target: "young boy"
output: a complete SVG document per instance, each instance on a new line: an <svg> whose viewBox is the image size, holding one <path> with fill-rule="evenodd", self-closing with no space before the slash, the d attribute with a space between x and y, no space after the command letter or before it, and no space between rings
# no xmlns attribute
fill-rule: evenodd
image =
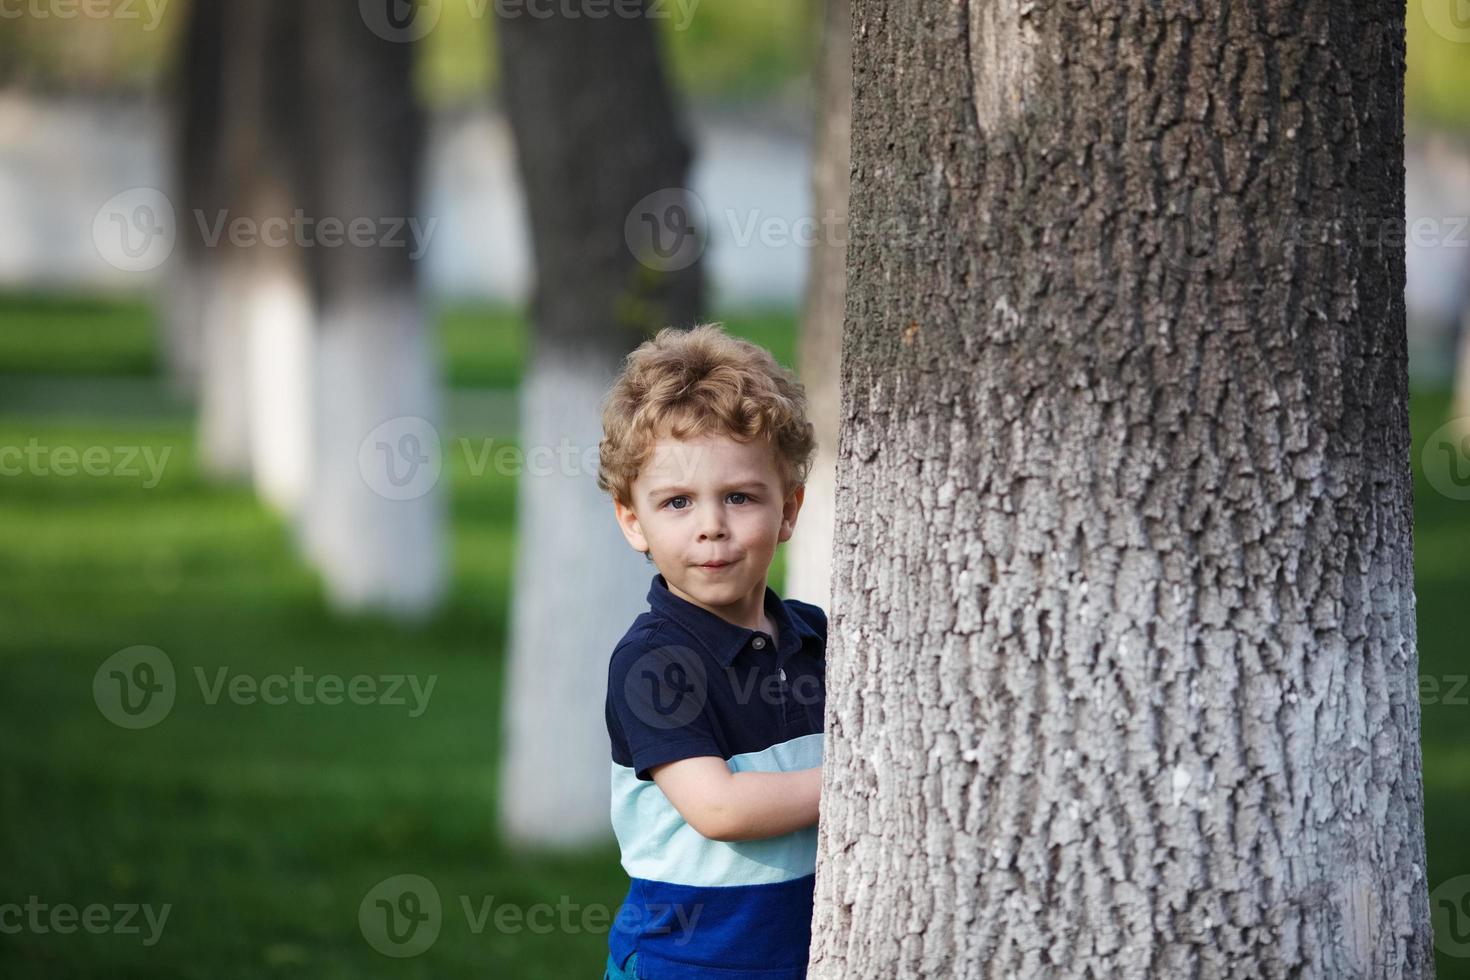
<svg viewBox="0 0 1470 980"><path fill-rule="evenodd" d="M765 583L776 546L793 534L815 445L801 385L762 348L707 324L687 331L665 329L631 354L605 402L598 485L611 494L622 534L657 567L648 595L649 609L638 616L611 654L606 711L612 758L612 821L631 886L610 931L606 978L654 980L800 980L806 973L812 911L823 730L826 614L816 605L781 598Z"/></svg>

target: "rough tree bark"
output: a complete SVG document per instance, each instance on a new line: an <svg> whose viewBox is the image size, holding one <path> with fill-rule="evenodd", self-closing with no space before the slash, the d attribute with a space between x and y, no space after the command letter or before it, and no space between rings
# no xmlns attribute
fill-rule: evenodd
<svg viewBox="0 0 1470 980"><path fill-rule="evenodd" d="M1403 252L1366 236L1318 244L1334 218L1382 229L1403 221L1404 8L1360 0L1200 6L1185 0L1083 4L1046 0L856 0L854 17L855 137L827 735L811 977L1423 977L1433 975L1424 857L1412 557Z"/></svg>
<svg viewBox="0 0 1470 980"><path fill-rule="evenodd" d="M837 445L839 431L841 338L845 304L847 215L849 186L852 94L851 0L826 0L822 55L819 64L813 154L813 211L821 232L810 253L800 340L800 374L807 393L809 418L815 428L817 452L809 477L797 535L787 547L788 565L785 595L830 609Z"/></svg>
<svg viewBox="0 0 1470 980"><path fill-rule="evenodd" d="M310 124L307 211L321 244L310 249L313 293L319 300L313 378L312 474L299 525L306 553L321 572L331 601L341 609L375 608L406 619L422 616L437 606L447 582L444 554L445 479L440 479L438 372L418 285L416 260L421 244L408 222L424 228L416 209L424 126L413 96L413 45L381 37L368 27L357 4L314 3L301 5L307 81L303 95ZM356 222L366 230L343 235Z"/></svg>
<svg viewBox="0 0 1470 980"><path fill-rule="evenodd" d="M511 613L499 821L508 839L536 845L571 846L608 838L609 762L603 716L607 655L645 598L655 568L628 548L595 481L602 401L625 355L660 326L693 326L703 298L698 261L640 262L635 255L643 208L661 223L669 207L683 208L690 152L661 66L654 24L647 16L594 18L559 12L543 19L520 12L496 21L506 103L528 206L536 268L530 365L521 393L522 445L528 464L519 476L516 587ZM557 739L545 737L549 717L559 718Z"/></svg>

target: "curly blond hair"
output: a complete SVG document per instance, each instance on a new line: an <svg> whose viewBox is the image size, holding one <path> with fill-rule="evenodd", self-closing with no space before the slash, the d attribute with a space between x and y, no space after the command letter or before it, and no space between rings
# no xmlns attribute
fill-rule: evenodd
<svg viewBox="0 0 1470 980"><path fill-rule="evenodd" d="M720 324L710 323L687 330L667 327L626 356L623 369L604 400L598 486L623 505L632 507L631 486L659 438L690 439L713 433L744 441L767 438L774 447L785 494L806 481L815 447L814 428L807 418L804 386L763 347L725 333Z"/></svg>

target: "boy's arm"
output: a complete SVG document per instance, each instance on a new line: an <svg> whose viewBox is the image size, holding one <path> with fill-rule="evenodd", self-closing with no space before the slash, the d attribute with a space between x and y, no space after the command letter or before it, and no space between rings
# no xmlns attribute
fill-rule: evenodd
<svg viewBox="0 0 1470 980"><path fill-rule="evenodd" d="M769 838L811 826L818 822L821 767L789 772L731 772L725 760L717 756L698 756L654 766L649 771L656 784L683 817L699 834L713 840L732 842Z"/></svg>

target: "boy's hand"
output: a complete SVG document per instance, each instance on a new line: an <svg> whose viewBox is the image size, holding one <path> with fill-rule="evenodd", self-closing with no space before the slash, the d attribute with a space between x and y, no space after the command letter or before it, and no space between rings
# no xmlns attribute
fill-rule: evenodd
<svg viewBox="0 0 1470 980"><path fill-rule="evenodd" d="M725 760L717 756L700 756L659 765L649 769L654 781L692 828L709 839L731 842L769 838L811 826L818 822L821 779L821 767L789 772L732 772Z"/></svg>

